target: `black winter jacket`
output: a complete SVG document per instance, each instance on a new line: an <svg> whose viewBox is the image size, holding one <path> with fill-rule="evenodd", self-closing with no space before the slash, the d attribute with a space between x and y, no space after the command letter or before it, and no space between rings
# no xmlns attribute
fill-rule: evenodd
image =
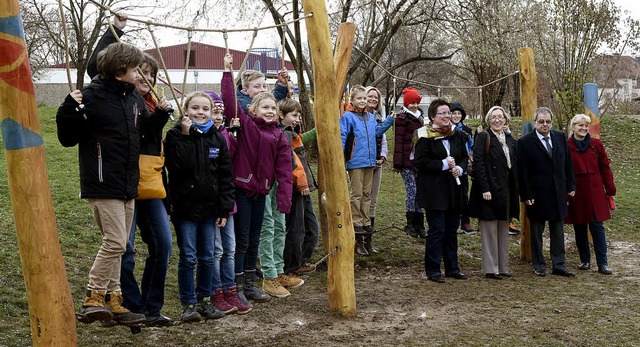
<svg viewBox="0 0 640 347"><path fill-rule="evenodd" d="M81 189L81 198L119 199L128 200L136 197L139 177L138 161L140 148L139 143L138 121L143 117L149 117L143 100L134 90L134 85L114 79L103 79L97 75L87 87L82 90L86 119L81 112L77 110L78 103L69 95L58 109L56 119L59 142L66 147L79 146L79 158Z"/></svg>
<svg viewBox="0 0 640 347"><path fill-rule="evenodd" d="M205 134L193 131L188 135L182 134L181 123L178 124L167 132L165 146L166 166L169 172L169 181L172 209L171 215L173 220L185 220L200 221L211 217L228 218L230 213L233 209L235 190L232 180L233 176L232 169L231 157L224 138L213 125Z"/></svg>

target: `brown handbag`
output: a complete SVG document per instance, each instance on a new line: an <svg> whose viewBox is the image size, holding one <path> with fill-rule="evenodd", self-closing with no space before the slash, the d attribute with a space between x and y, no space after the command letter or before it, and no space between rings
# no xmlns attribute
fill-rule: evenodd
<svg viewBox="0 0 640 347"><path fill-rule="evenodd" d="M138 200L163 199L166 197L166 191L163 183L162 174L162 170L164 166L164 157L162 156L145 155L141 154L139 158L139 165L140 177L138 187Z"/></svg>

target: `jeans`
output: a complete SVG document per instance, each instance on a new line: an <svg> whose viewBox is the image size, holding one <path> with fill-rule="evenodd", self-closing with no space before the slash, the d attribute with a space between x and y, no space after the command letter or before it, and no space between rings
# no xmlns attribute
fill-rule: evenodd
<svg viewBox="0 0 640 347"><path fill-rule="evenodd" d="M264 216L265 204L265 196L260 196L254 199L247 196L241 189L236 189L236 199L237 211L234 222L235 226L236 245L235 258L235 273L242 273L246 270L255 270L257 261L261 229Z"/></svg>
<svg viewBox="0 0 640 347"><path fill-rule="evenodd" d="M235 259L234 261L236 242L235 242L234 219L231 215L227 220L226 225L222 228L216 227L214 256L213 279L213 290L222 289L226 290L235 285Z"/></svg>
<svg viewBox="0 0 640 347"><path fill-rule="evenodd" d="M458 265L458 254L457 231L460 220L460 210L448 210L444 211L438 210L426 210L426 217L429 228L425 242L425 269L426 273L429 278L441 276L441 271L440 264L444 259L445 275L450 275L461 272Z"/></svg>
<svg viewBox="0 0 640 347"><path fill-rule="evenodd" d="M605 232L602 222L594 221L588 224L593 240L593 246L598 266L608 265L607 256L607 246ZM578 249L581 263L590 262L590 250L588 236L587 224L574 224L575 237L576 245Z"/></svg>
<svg viewBox="0 0 640 347"><path fill-rule="evenodd" d="M136 200L132 227L124 255L122 256L121 271L121 287L124 300L123 305L133 312L146 314L153 317L159 315L164 303L164 290L168 264L172 249L172 234L167 213L163 202L160 198L151 200ZM142 241L148 246L148 254L145 261L145 265L141 281L141 291L138 285L134 273L136 251L134 246L136 223L139 228Z"/></svg>
<svg viewBox="0 0 640 347"><path fill-rule="evenodd" d="M213 292L212 288L214 260L215 224L216 217L211 217L202 221L180 220L174 220L173 222L176 232L178 245L180 250L178 269L178 280L180 301L183 305L192 304L203 298L212 296ZM194 291L194 270L197 263L196 282L196 286Z"/></svg>

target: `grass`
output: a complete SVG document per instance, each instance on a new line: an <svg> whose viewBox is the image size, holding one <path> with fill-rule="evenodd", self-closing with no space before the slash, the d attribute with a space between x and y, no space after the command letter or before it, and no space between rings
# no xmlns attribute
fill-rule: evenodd
<svg viewBox="0 0 640 347"><path fill-rule="evenodd" d="M288 298L257 306L248 316L232 316L216 322L178 326L166 329L144 329L140 335L132 335L124 328L104 329L94 325L77 325L79 345L143 346L276 345L282 346L345 345L499 345L548 346L571 345L640 345L640 333L637 328L640 303L640 280L637 252L640 236L637 231L640 189L640 161L636 153L635 135L640 133L640 120L627 117L608 116L602 119L602 137L611 159L618 189L616 200L618 209L605 224L610 245L609 256L615 275L606 277L594 272L580 272L575 279L551 277L539 278L533 276L531 265L519 259L519 238L512 238L511 255L512 279L500 282L484 280L480 271L480 236L459 236L461 267L472 279L438 285L425 281L423 266L424 249L421 243L408 237L400 230L404 225L404 189L401 177L392 172L389 163L385 168L376 217L376 228L385 230L375 235L374 242L384 252L368 257L356 257L356 286L358 315L350 319L329 313L326 290L326 272L319 271L312 274L308 283ZM101 242L87 203L78 198L79 186L76 148L62 148L57 141L55 130L55 108L40 108L40 114L56 221L71 290L77 309L84 294L88 272ZM31 344L27 299L20 263L8 192L5 160L3 150L0 154L0 193L0 222L0 346L27 346ZM180 313L177 285L177 247L175 245L167 281L164 315L176 318ZM578 264L571 228L566 227L568 267L574 269ZM136 272L140 273L146 250L144 246L138 248ZM511 127L518 138L520 122L516 118ZM320 245L315 252L318 259L323 254Z"/></svg>

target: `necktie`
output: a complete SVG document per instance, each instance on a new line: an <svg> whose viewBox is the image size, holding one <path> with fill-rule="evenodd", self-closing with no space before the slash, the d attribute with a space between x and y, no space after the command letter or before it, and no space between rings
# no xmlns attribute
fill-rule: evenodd
<svg viewBox="0 0 640 347"><path fill-rule="evenodd" d="M550 138L548 136L544 136L543 139L545 143L545 146L549 155L552 156L552 148L549 141L550 141Z"/></svg>

